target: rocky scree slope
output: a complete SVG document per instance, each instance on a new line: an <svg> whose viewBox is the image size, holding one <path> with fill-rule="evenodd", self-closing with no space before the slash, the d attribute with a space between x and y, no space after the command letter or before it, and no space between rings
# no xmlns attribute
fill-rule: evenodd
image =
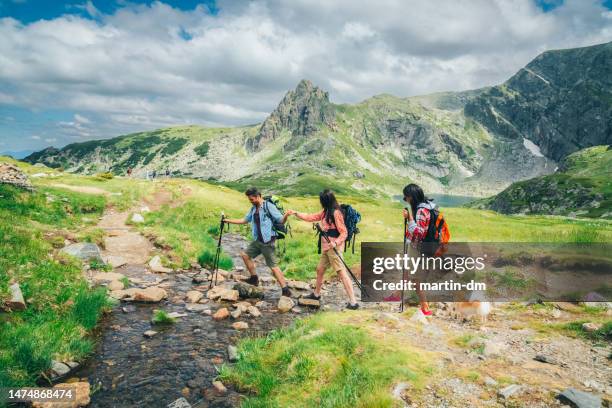
<svg viewBox="0 0 612 408"><path fill-rule="evenodd" d="M596 217L612 219L612 150L609 145L587 148L571 154L562 161L557 172L553 174L515 183L497 195L492 197L471 203L471 207L494 210L506 214L540 214Z"/></svg>

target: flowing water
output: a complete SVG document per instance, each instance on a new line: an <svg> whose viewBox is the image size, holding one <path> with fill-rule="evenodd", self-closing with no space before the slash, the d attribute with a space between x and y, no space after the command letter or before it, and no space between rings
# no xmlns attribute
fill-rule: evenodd
<svg viewBox="0 0 612 408"><path fill-rule="evenodd" d="M163 407L183 396L195 407L229 407L239 405L240 395L230 387L227 394L218 396L211 384L217 375L217 370L227 359L227 346L235 343L243 336L254 336L263 335L276 328L286 326L299 315L292 313L280 314L273 310L280 295L280 288L275 284L265 287L265 300L271 306L261 309L262 317L255 318L242 316L239 320L249 323L249 329L239 332L230 326L235 321L231 318L218 322L202 312L187 312L185 308L184 295L188 290L206 288L193 283L189 273L183 273L162 275L149 273L143 265L129 265L115 270L127 276L145 281L153 281L165 278L162 284L169 293L168 300L155 304L122 303L114 308L111 314L104 318L100 325L95 354L73 376L86 377L95 391L92 396L91 407ZM238 256L240 249L247 245L244 238L233 234L225 236L223 242L224 250L233 257L236 265L243 265ZM162 327L149 323L155 309L163 309L169 312L187 313L186 317L177 319L176 323ZM231 304L212 302L205 304L214 312L221 307L227 307L231 310ZM257 262L259 276L270 276L269 270ZM142 334L148 330L159 331L153 338L147 339Z"/></svg>

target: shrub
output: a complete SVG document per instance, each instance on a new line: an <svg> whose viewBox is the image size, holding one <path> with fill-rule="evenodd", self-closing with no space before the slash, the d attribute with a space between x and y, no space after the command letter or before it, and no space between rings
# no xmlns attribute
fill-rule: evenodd
<svg viewBox="0 0 612 408"><path fill-rule="evenodd" d="M213 266L215 256L215 252L209 249L205 249L198 258L198 263L203 267L210 269L212 269L214 265ZM219 262L219 268L226 270L229 270L233 268L233 260L229 257L225 255L221 255Z"/></svg>
<svg viewBox="0 0 612 408"><path fill-rule="evenodd" d="M108 180L113 179L114 176L113 173L109 172L104 172L102 173L97 173L95 177L101 180Z"/></svg>
<svg viewBox="0 0 612 408"><path fill-rule="evenodd" d="M206 157L209 150L210 144L209 142L203 142L202 144L194 148L194 152L197 154L201 157Z"/></svg>
<svg viewBox="0 0 612 408"><path fill-rule="evenodd" d="M176 320L176 319L170 316L169 315L166 311L162 310L155 310L152 319L152 323L155 324L174 324Z"/></svg>
<svg viewBox="0 0 612 408"><path fill-rule="evenodd" d="M72 309L72 315L75 321L82 325L87 330L94 328L103 312L109 305L106 295L106 289L101 288L91 291L82 286L74 300L74 305Z"/></svg>

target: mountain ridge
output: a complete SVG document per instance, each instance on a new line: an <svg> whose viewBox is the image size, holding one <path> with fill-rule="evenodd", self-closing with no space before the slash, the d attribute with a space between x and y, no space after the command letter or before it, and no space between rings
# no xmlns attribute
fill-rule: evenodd
<svg viewBox="0 0 612 408"><path fill-rule="evenodd" d="M547 117L546 108L556 115L564 113L575 129L581 125L581 116L592 122L594 117L611 112L612 103L605 98L612 90L612 86L595 75L608 72L612 65L612 43L572 52L547 51L536 58L501 85L458 92L446 92L402 98L385 94L377 95L355 104L334 104L329 99L329 94L307 80L300 81L295 90L288 91L277 107L260 125L232 128L175 127L127 135L101 141L92 141L34 153L25 160L32 163L40 162L80 173L121 172L131 167L138 172L168 169L175 174L209 180L240 188L250 184L258 184L279 193L314 193L325 184L342 191L363 192L376 195L391 195L408 180L423 184L430 192L482 196L500 192L514 182L551 173L565 156L590 143L604 144L610 141L610 127L606 124L583 124L595 134L578 142L564 132L541 128L555 124L555 118ZM558 86L553 87L529 72L549 75L550 65L563 65L575 78L581 71L571 69L572 61L563 58L580 55L593 66L588 83L598 87L571 98L591 110L585 115L577 116L577 108L562 103L568 91L561 78ZM532 142L543 154L528 149L526 140Z"/></svg>

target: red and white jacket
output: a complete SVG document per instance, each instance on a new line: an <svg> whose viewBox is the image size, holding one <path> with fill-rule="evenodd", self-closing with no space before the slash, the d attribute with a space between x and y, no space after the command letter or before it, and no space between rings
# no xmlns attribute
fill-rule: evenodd
<svg viewBox="0 0 612 408"><path fill-rule="evenodd" d="M406 237L409 241L414 242L419 242L423 240L427 234L430 220L431 216L431 212L436 206L435 202L430 201L422 203L417 206L416 219L409 222L408 229L406 233Z"/></svg>

